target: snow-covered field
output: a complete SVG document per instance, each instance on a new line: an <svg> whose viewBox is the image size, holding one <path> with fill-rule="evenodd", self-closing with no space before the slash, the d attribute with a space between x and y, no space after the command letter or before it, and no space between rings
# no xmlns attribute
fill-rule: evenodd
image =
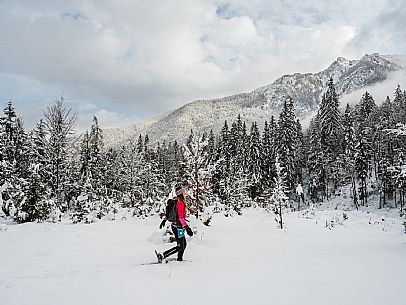
<svg viewBox="0 0 406 305"><path fill-rule="evenodd" d="M165 250L173 245L162 242L162 230L157 230L160 220L156 217L111 222L105 221L89 225L55 224L29 224L1 226L0 234L0 304L9 305L115 304L119 305L132 304L302 304L355 305L368 304L404 305L406 301L404 294L406 270L406 236L401 220L394 211L368 212L346 212L346 218L341 211L317 211L313 213L292 213L285 218L286 230L277 230L272 215L262 210L246 210L242 217L226 217L215 213L211 227L198 226L198 234L188 241L184 262L169 261L165 264L144 265L155 260L154 249Z"/></svg>

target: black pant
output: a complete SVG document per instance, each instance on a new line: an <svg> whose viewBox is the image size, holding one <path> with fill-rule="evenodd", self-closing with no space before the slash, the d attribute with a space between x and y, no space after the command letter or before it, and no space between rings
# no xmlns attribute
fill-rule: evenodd
<svg viewBox="0 0 406 305"><path fill-rule="evenodd" d="M175 236L177 244L176 246L168 250L163 253L164 258L168 257L173 254L178 253L178 260L182 260L183 258L183 254L187 244L186 239L184 235L185 234L183 229L172 225L172 230ZM183 232L178 232L181 230ZM181 237L179 235L180 233Z"/></svg>

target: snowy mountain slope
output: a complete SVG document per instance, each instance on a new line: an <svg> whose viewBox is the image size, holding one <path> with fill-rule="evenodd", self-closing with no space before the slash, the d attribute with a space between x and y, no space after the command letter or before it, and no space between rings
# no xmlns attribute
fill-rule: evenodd
<svg viewBox="0 0 406 305"><path fill-rule="evenodd" d="M123 143L130 138L137 136L141 133L144 133L146 129L158 119L151 119L151 120L139 122L122 128L117 128L107 129L103 130L104 144L108 147L115 145L119 143Z"/></svg>
<svg viewBox="0 0 406 305"><path fill-rule="evenodd" d="M276 80L272 84L258 88L249 93L238 94L226 97L208 100L196 100L181 107L155 121L140 128L129 129L125 131L121 129L107 131L108 134L116 135L122 133L121 141L116 137L110 142L121 143L125 139L137 138L140 133L149 135L152 141L161 140L184 140L189 134L191 129L198 131L208 130L212 128L217 132L223 125L225 120L233 121L239 113L248 124L253 121L262 122L270 119L271 115L277 116L285 99L289 96L293 99L298 117L303 118L310 113L317 110L323 93L327 85L327 82L331 76L336 84L336 88L339 95L345 95L362 88L385 80L391 72L403 69L401 65L403 59L398 56L382 56L375 53L371 55L366 55L358 60L350 60L340 57L326 69L318 73L313 73L286 75Z"/></svg>

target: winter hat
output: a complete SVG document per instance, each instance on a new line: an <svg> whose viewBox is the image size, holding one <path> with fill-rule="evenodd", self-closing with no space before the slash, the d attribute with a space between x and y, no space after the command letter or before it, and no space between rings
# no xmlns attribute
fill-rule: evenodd
<svg viewBox="0 0 406 305"><path fill-rule="evenodd" d="M176 187L176 195L178 196L182 194L183 192L184 194L184 189L181 187Z"/></svg>

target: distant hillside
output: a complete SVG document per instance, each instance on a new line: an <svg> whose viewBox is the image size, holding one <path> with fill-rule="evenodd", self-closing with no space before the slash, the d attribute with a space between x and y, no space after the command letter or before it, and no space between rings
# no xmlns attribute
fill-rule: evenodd
<svg viewBox="0 0 406 305"><path fill-rule="evenodd" d="M213 129L217 131L221 128L225 120L233 121L239 113L246 122L256 121L260 123L279 114L283 102L289 95L293 99L298 117L302 118L318 109L322 94L325 90L328 79L332 77L339 95L348 94L356 90L384 81L390 72L403 69L398 56L383 56L375 53L371 55L366 55L358 60L350 60L340 57L336 60L326 69L317 73L295 74L282 76L269 85L258 88L249 93L242 93L226 97L208 100L197 100L189 103L155 120L145 123L135 124L125 128L111 129L105 131L105 138L108 145L116 145L138 137L140 133L149 135L152 141L160 141L183 140L187 137L191 130L200 131Z"/></svg>

